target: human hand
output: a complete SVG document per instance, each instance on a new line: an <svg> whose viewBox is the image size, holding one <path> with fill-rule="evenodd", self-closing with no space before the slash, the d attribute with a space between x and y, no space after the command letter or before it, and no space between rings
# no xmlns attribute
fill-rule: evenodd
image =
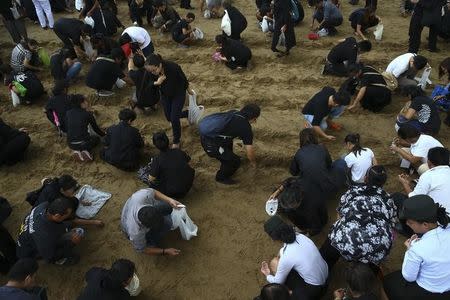
<svg viewBox="0 0 450 300"><path fill-rule="evenodd" d="M421 239L416 235L418 234L415 234L413 235L408 239L404 242L404 244L408 250L410 248L413 242L417 240L417 241Z"/></svg>
<svg viewBox="0 0 450 300"><path fill-rule="evenodd" d="M410 177L406 174L403 173L403 174L398 175L398 179L400 182L401 183L405 185L409 185L410 181Z"/></svg>
<svg viewBox="0 0 450 300"><path fill-rule="evenodd" d="M352 104L352 105L346 107L347 110L351 112L355 112L354 111L356 108L356 104Z"/></svg>
<svg viewBox="0 0 450 300"><path fill-rule="evenodd" d="M339 299L343 299L343 298L345 295L345 289L340 288L340 289L335 290L333 294L335 299L335 300Z"/></svg>
<svg viewBox="0 0 450 300"><path fill-rule="evenodd" d="M165 75L160 75L158 78L158 80L156 82L157 85L160 85L165 81L166 77Z"/></svg>
<svg viewBox="0 0 450 300"><path fill-rule="evenodd" d="M28 130L25 128L19 128L18 130L24 133L28 133Z"/></svg>
<svg viewBox="0 0 450 300"><path fill-rule="evenodd" d="M188 87L187 92L189 95L194 95L195 93L193 89L189 88Z"/></svg>
<svg viewBox="0 0 450 300"><path fill-rule="evenodd" d="M285 32L287 29L287 25L283 25L281 28L281 32Z"/></svg>
<svg viewBox="0 0 450 300"><path fill-rule="evenodd" d="M267 262L265 261L264 260L261 264L261 272L266 276L270 275L270 270Z"/></svg>
<svg viewBox="0 0 450 300"><path fill-rule="evenodd" d="M100 220L94 220L93 223L93 225L97 227L102 228L105 226L104 222Z"/></svg>
<svg viewBox="0 0 450 300"><path fill-rule="evenodd" d="M178 209L181 208L177 206L182 205L182 203L178 202L178 201L171 198L170 197L169 204L172 208Z"/></svg>
<svg viewBox="0 0 450 300"><path fill-rule="evenodd" d="M336 137L335 137L331 135L326 135L325 138L330 141L335 140L336 140Z"/></svg>
<svg viewBox="0 0 450 300"><path fill-rule="evenodd" d="M164 250L164 254L170 256L176 256L180 254L181 252L180 250L172 248L167 248L165 249Z"/></svg>
<svg viewBox="0 0 450 300"><path fill-rule="evenodd" d="M91 206L92 204L92 203L86 200L82 200L81 203L81 205L86 206Z"/></svg>

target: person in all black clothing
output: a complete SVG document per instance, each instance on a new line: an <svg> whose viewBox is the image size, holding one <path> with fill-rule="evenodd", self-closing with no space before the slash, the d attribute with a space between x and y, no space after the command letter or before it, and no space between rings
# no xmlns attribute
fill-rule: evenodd
<svg viewBox="0 0 450 300"><path fill-rule="evenodd" d="M187 153L179 149L169 149L169 140L167 136L164 132L158 132L153 135L153 145L160 151L159 155L153 157L149 167L148 183L150 187L155 189L170 197L177 198L183 198L189 191L192 187L195 173L195 171L189 164L191 159Z"/></svg>
<svg viewBox="0 0 450 300"><path fill-rule="evenodd" d="M380 292L381 290L380 283L373 270L366 264L361 263L357 262L350 262L344 270L344 274L347 287L346 289L338 289L334 291L335 300L342 300L346 299L351 300L375 300L380 299Z"/></svg>
<svg viewBox="0 0 450 300"><path fill-rule="evenodd" d="M152 54L147 57L145 68L147 71L158 77L158 80L152 84L160 87L161 100L166 118L172 125L173 137L173 148L180 148L181 130L180 118L187 118L188 114L188 111L182 111L186 96L186 91L191 95L195 94L189 87L189 83L183 71L179 65L171 61L163 60L161 56L156 54Z"/></svg>
<svg viewBox="0 0 450 300"><path fill-rule="evenodd" d="M6 228L2 225L5 220L10 216L12 212L12 208L8 200L0 196L0 242L1 240L0 247L0 274L7 274L10 269L14 264L17 260L15 250L15 242Z"/></svg>
<svg viewBox="0 0 450 300"><path fill-rule="evenodd" d="M67 111L71 109L72 105L70 97L67 93L67 81L63 80L60 80L55 83L55 85L52 91L53 96L49 100L45 108L44 107L44 112L51 123L55 125L61 135L67 132L66 119L66 115Z"/></svg>
<svg viewBox="0 0 450 300"><path fill-rule="evenodd" d="M125 29L125 27L117 17L110 9L109 3L105 3L105 4L98 7L94 9L91 16L94 21L94 25L93 32L96 33L101 33L105 36L112 36L117 33L119 27L120 28Z"/></svg>
<svg viewBox="0 0 450 300"><path fill-rule="evenodd" d="M86 57L86 54L83 49L82 42L83 38L87 36L91 36L92 32L92 27L86 24L82 21L77 19L71 18L60 18L55 22L54 27L54 32L58 37L64 44L64 48L71 49L75 51L76 55L82 58Z"/></svg>
<svg viewBox="0 0 450 300"><path fill-rule="evenodd" d="M283 56L289 54L290 49L296 45L296 41L294 29L294 24L290 13L291 9L291 4L289 0L275 0L274 5L274 18L275 26L273 35L272 39L271 50L277 53L278 56ZM284 33L285 37L285 45L286 51L284 52L276 48L277 47L281 33Z"/></svg>
<svg viewBox="0 0 450 300"><path fill-rule="evenodd" d="M381 19L376 15L373 7L366 7L357 9L351 13L349 17L349 21L351 22L351 26L354 30L356 35L357 35L364 40L368 40L364 34L367 29L381 23Z"/></svg>
<svg viewBox="0 0 450 300"><path fill-rule="evenodd" d="M192 13L187 13L186 17L180 20L173 26L172 33L172 39L177 43L181 45L189 46L195 39L193 32L193 30L190 25L195 19L195 15Z"/></svg>
<svg viewBox="0 0 450 300"><path fill-rule="evenodd" d="M84 232L81 228L75 228L71 230L68 222L64 222L72 216L73 212L73 201L63 197L57 199L50 203L46 202L35 207L25 219L21 226L17 243L17 254L18 258L34 258L41 257L48 263L52 263L60 265L69 265L76 264L79 260L79 256L73 252L73 248L81 242Z"/></svg>
<svg viewBox="0 0 450 300"><path fill-rule="evenodd" d="M138 129L131 126L132 122L136 119L136 113L130 109L122 109L119 114L119 124L111 126L107 129L104 141L105 148L103 150L101 154L102 159L120 169L128 171L133 170L138 166L139 162L141 148L144 146L144 141Z"/></svg>
<svg viewBox="0 0 450 300"><path fill-rule="evenodd" d="M449 42L450 40L450 1L447 1L446 5L443 7L444 13L443 17L442 15L441 25L439 29L439 34L437 34L447 42Z"/></svg>
<svg viewBox="0 0 450 300"><path fill-rule="evenodd" d="M93 49L97 51L97 56L100 57L111 56L112 49L119 48L120 48L120 44L114 39L110 37L106 36L101 33L97 33L93 35L92 34L91 41Z"/></svg>
<svg viewBox="0 0 450 300"><path fill-rule="evenodd" d="M164 0L156 0L154 4L156 9L157 9L164 21L164 23L160 28L161 32L171 32L173 27L180 19L180 17L177 11L172 7L168 5L167 4Z"/></svg>
<svg viewBox="0 0 450 300"><path fill-rule="evenodd" d="M133 82L136 88L133 98L132 108L137 112L142 113L146 113L148 108L155 110L155 105L159 102L160 98L159 90L158 86L162 83L162 77L159 78L147 71L144 67L145 63L145 59L143 55L137 54L131 54L128 65L128 69L129 71L128 76Z"/></svg>
<svg viewBox="0 0 450 300"><path fill-rule="evenodd" d="M62 48L51 56L50 61L50 66L51 74L55 81L61 80L65 80L69 83L81 72L82 64L77 60L75 52L70 49Z"/></svg>
<svg viewBox="0 0 450 300"><path fill-rule="evenodd" d="M87 284L77 299L78 300L121 300L132 299L126 288L132 280L135 272L135 264L127 259L117 259L112 265L110 269L106 269L98 267L93 267L86 273L85 280Z"/></svg>
<svg viewBox="0 0 450 300"><path fill-rule="evenodd" d="M131 21L132 21L134 26L144 27L143 26L142 16L146 16L147 21L148 25L152 25L151 19L152 19L154 12L153 4L153 0L128 0L128 3Z"/></svg>
<svg viewBox="0 0 450 300"><path fill-rule="evenodd" d="M20 161L24 159L24 155L31 141L29 136L24 128L17 129L13 128L8 125L0 118L0 166L5 165L13 165Z"/></svg>
<svg viewBox="0 0 450 300"><path fill-rule="evenodd" d="M12 90L17 94L20 99L20 103L23 103L28 105L38 101L41 96L45 94L45 90L43 84L34 72L30 70L27 70L23 72L13 72L5 78L5 84L10 86ZM13 82L16 82L23 86L26 90L24 94L15 86Z"/></svg>
<svg viewBox="0 0 450 300"><path fill-rule="evenodd" d="M107 134L103 130L99 128L93 114L87 110L89 106L87 99L82 95L76 94L71 97L73 108L66 113L67 135L67 141L69 146L74 152L74 157L81 161L86 161L84 160L92 161L93 158L90 152L100 141L99 135L101 138ZM90 135L88 129L89 124L97 135Z"/></svg>
<svg viewBox="0 0 450 300"><path fill-rule="evenodd" d="M360 105L365 109L367 109L373 112L379 112L386 106L391 103L392 97L392 91L387 87L386 82L382 75L374 68L370 66L362 66L357 64L350 67L349 71L351 78L355 85L360 87L355 99L353 101L348 107L350 111ZM356 93L356 89L350 93L352 94Z"/></svg>
<svg viewBox="0 0 450 300"><path fill-rule="evenodd" d="M358 43L354 37L349 37L345 39L339 40L339 44L333 47L329 53L327 57L327 61L321 75L348 76L348 67L358 61L358 55L362 52L367 52L371 50L372 46L369 40L364 40Z"/></svg>
<svg viewBox="0 0 450 300"><path fill-rule="evenodd" d="M232 70L238 69L247 68L250 61L252 57L252 53L250 49L241 42L237 40L230 39L223 35L217 35L215 39L217 44L221 47L218 48L221 54L221 60L224 61L226 66Z"/></svg>
<svg viewBox="0 0 450 300"><path fill-rule="evenodd" d="M232 6L230 2L226 1L223 4L224 10L227 12L229 17L231 21L231 35L228 37L234 40L240 40L241 38L241 34L247 27L247 21L245 17L236 7Z"/></svg>
<svg viewBox="0 0 450 300"><path fill-rule="evenodd" d="M211 114L210 121L204 118L200 124L207 121L211 127L216 128L215 132L211 132L207 134L201 134L201 144L208 156L215 158L220 161L221 165L215 176L217 182L224 184L234 184L237 182L230 177L237 171L241 163L240 157L233 152L233 139L239 137L243 142L247 157L251 163L252 167L256 168L256 160L255 151L253 145L253 135L251 123L255 123L260 114L260 107L255 104L247 104L239 111L230 111L225 113L226 118L217 119Z"/></svg>

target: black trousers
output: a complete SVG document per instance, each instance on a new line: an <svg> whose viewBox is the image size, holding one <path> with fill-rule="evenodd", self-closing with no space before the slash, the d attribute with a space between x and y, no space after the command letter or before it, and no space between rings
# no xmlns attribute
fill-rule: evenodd
<svg viewBox="0 0 450 300"><path fill-rule="evenodd" d="M7 230L1 224L0 227L0 273L5 275L17 260L16 255L16 245L13 239Z"/></svg>
<svg viewBox="0 0 450 300"><path fill-rule="evenodd" d="M89 136L88 140L81 142L83 143L74 144L70 142L68 143L70 148L73 150L78 151L84 151L86 150L90 152L96 146L100 143L100 138L97 136Z"/></svg>
<svg viewBox="0 0 450 300"><path fill-rule="evenodd" d="M236 172L240 165L240 157L236 155L233 151L233 142L231 139L227 140L224 139L223 142L219 142L215 139L205 138L207 137L201 137L201 143L203 148L208 156L215 158L221 162L220 168L216 174L216 181L224 180L229 178Z"/></svg>
<svg viewBox="0 0 450 300"><path fill-rule="evenodd" d="M13 165L22 160L23 160L25 152L30 144L30 140L29 136L25 133L20 133L1 147L0 152L0 165L6 164L7 165Z"/></svg>
<svg viewBox="0 0 450 300"><path fill-rule="evenodd" d="M361 106L365 109L367 109L373 112L378 112L382 110L386 106L391 103L392 98L392 94L390 90L384 87L378 86L367 86L364 96L361 100Z"/></svg>
<svg viewBox="0 0 450 300"><path fill-rule="evenodd" d="M173 143L176 144L180 143L181 135L181 127L180 118L188 118L188 110L183 111L185 100L185 94L168 98L163 96L161 100L161 104L163 105L164 112L167 120L171 123L173 135Z"/></svg>
<svg viewBox="0 0 450 300"><path fill-rule="evenodd" d="M326 290L326 285L318 286L313 285L306 283L302 277L294 270L291 270L285 282L285 284L292 292L293 299L300 300L314 300L318 299L323 295Z"/></svg>
<svg viewBox="0 0 450 300"><path fill-rule="evenodd" d="M404 279L400 270L385 276L383 283L386 294L389 299L427 300L446 300L450 299L450 291L441 294L439 293L432 293L426 290L421 287L415 282L408 282Z"/></svg>
<svg viewBox="0 0 450 300"><path fill-rule="evenodd" d="M421 23L421 18L413 14L411 18L409 30L409 46L408 53L418 53L419 51L421 40L421 35L424 27ZM437 39L439 32L439 28L435 26L431 26L429 29L428 46L429 49L434 50L436 49Z"/></svg>

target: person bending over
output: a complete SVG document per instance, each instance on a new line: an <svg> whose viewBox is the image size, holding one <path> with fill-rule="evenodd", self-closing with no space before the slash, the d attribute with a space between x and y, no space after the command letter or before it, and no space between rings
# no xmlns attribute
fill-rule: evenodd
<svg viewBox="0 0 450 300"><path fill-rule="evenodd" d="M228 14L229 18L231 22L231 34L229 35L224 32L222 33L227 36L231 39L236 40L241 40L241 34L247 27L247 21L245 17L235 6L231 5L231 1L224 1L223 4L224 12L225 10Z"/></svg>
<svg viewBox="0 0 450 300"><path fill-rule="evenodd" d="M376 15L374 7L366 7L357 9L350 14L349 20L354 31L354 34L358 36L364 40L367 40L367 37L365 35L367 29L375 26L381 23L381 18Z"/></svg>
<svg viewBox="0 0 450 300"><path fill-rule="evenodd" d="M13 165L24 159L25 152L27 150L31 140L25 128L16 129L9 126L0 118L0 166L7 165Z"/></svg>
<svg viewBox="0 0 450 300"><path fill-rule="evenodd" d="M396 78L398 82L398 86L401 90L408 86L417 86L417 83L414 79L418 72L424 69L428 65L428 61L425 57L411 53L407 53L397 57L393 60L390 63L387 67L385 72L392 74Z"/></svg>
<svg viewBox="0 0 450 300"><path fill-rule="evenodd" d="M333 36L337 34L337 31L335 27L340 26L343 22L343 17L341 12L337 6L330 1L318 0L315 5L316 9L313 17L313 21L311 27L311 29L316 31L324 29L326 31L326 35ZM317 21L318 25L316 26L313 24Z"/></svg>
<svg viewBox="0 0 450 300"><path fill-rule="evenodd" d="M192 13L187 13L185 18L180 19L173 27L172 32L172 39L181 46L188 46L195 40L194 33L193 34L194 29L192 29L190 23L192 23L195 19L195 15Z"/></svg>
<svg viewBox="0 0 450 300"><path fill-rule="evenodd" d="M91 36L93 31L91 26L87 24L80 20L73 18L60 18L55 22L54 31L56 35L64 44L64 48L73 50L80 59L88 57L83 49L83 43L84 39Z"/></svg>
<svg viewBox="0 0 450 300"><path fill-rule="evenodd" d="M22 41L15 46L12 51L10 64L14 72L25 72L26 70L37 71L42 71L43 69L37 65L39 61L37 51L39 47L37 41L33 39L30 39L26 41Z"/></svg>
<svg viewBox="0 0 450 300"><path fill-rule="evenodd" d="M83 65L77 60L75 52L70 49L62 48L51 56L50 61L50 68L52 77L54 78L55 82L61 80L66 80L69 84L74 79L75 79L80 72Z"/></svg>
<svg viewBox="0 0 450 300"><path fill-rule="evenodd" d="M51 96L44 109L44 112L51 123L56 126L61 136L67 133L66 114L72 107L71 95L67 95L68 87L68 82L65 80L60 80L55 83L54 89L53 87L52 92L53 96Z"/></svg>
<svg viewBox="0 0 450 300"><path fill-rule="evenodd" d="M157 10L162 18L163 22L162 26L159 28L161 33L167 32L171 32L173 27L180 19L180 17L177 11L172 7L167 4L166 1L162 0L157 0L154 2L154 6Z"/></svg>
<svg viewBox="0 0 450 300"><path fill-rule="evenodd" d="M247 68L250 61L252 57L252 53L250 49L241 42L237 40L230 39L223 35L217 35L215 39L217 44L219 45L218 51L219 51L221 55L221 59L229 69L233 70L238 69Z"/></svg>

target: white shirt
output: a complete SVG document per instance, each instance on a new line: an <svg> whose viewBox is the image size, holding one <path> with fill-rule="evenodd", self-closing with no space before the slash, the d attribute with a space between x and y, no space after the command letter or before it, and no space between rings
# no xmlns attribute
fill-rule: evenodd
<svg viewBox="0 0 450 300"><path fill-rule="evenodd" d="M417 241L412 244L410 248L406 251L402 267L402 274L405 280L409 282L416 282L419 286L432 293L442 293L450 290L450 225L445 229L439 227L426 233Z"/></svg>
<svg viewBox="0 0 450 300"><path fill-rule="evenodd" d="M275 276L269 274L266 278L269 283L277 283L281 284L285 283L287 277L290 271L293 269L303 278L306 283L313 285L324 285L328 276L328 267L314 243L307 237L301 234L296 234L296 241L290 244L285 244L280 250L280 258Z"/></svg>
<svg viewBox="0 0 450 300"><path fill-rule="evenodd" d="M417 157L421 157L422 159L422 163L426 163L429 149L436 147L444 147L440 142L433 137L428 135L422 134L421 134L418 140L413 144L411 144L410 149L412 155Z"/></svg>
<svg viewBox="0 0 450 300"><path fill-rule="evenodd" d="M345 161L347 165L347 167L351 169L352 179L355 182L361 183L363 182L368 169L372 166L372 162L374 157L374 154L371 149L367 148L363 148L358 154L357 156L352 152L345 157Z"/></svg>
<svg viewBox="0 0 450 300"><path fill-rule="evenodd" d="M409 197L422 194L430 196L435 202L445 207L446 211L450 213L450 166L436 166L427 171L421 175L417 184L413 191L409 193Z"/></svg>
<svg viewBox="0 0 450 300"><path fill-rule="evenodd" d="M409 69L409 62L411 58L412 57L416 55L412 53L407 53L397 57L392 61L391 62L386 69L386 72L391 73L397 78Z"/></svg>
<svg viewBox="0 0 450 300"><path fill-rule="evenodd" d="M151 42L151 38L147 30L141 27L136 26L132 26L127 28L122 32L122 36L125 32L129 35L133 42L135 42L139 43L140 47L140 49L143 49L148 46Z"/></svg>

